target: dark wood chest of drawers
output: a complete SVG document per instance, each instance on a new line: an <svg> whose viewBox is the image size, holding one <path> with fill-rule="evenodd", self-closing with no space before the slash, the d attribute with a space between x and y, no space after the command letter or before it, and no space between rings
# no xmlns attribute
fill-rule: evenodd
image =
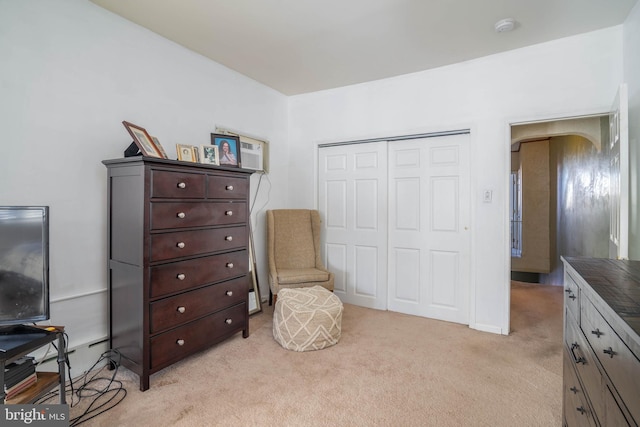
<svg viewBox="0 0 640 427"><path fill-rule="evenodd" d="M103 161L108 170L108 267L110 318L110 346L121 353L123 365L140 376L140 390L148 389L150 375L192 354L228 338L240 331L248 338L248 293L250 286L248 244L249 198L249 178L251 171L167 160L137 157Z"/></svg>
<svg viewBox="0 0 640 427"><path fill-rule="evenodd" d="M565 292L563 393L564 425L569 426L637 426L640 418L640 261L579 258L563 258L565 270L564 282Z"/></svg>

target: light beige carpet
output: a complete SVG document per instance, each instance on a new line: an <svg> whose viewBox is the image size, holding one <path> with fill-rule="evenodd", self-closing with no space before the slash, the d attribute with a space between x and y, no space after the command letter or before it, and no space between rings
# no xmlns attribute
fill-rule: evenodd
<svg viewBox="0 0 640 427"><path fill-rule="evenodd" d="M118 374L129 392L124 401L108 412L81 425L88 426L464 426L561 426L562 342L562 288L513 282L512 287L512 332L509 337L481 332L460 325L390 312L373 310L345 304L341 340L337 345L323 350L301 353L283 349L272 337L272 307L264 306L264 311L250 318L250 338L244 339L238 334L229 340L153 375L150 390L139 392L137 377L124 369ZM71 416L78 414L83 405L71 408Z"/></svg>

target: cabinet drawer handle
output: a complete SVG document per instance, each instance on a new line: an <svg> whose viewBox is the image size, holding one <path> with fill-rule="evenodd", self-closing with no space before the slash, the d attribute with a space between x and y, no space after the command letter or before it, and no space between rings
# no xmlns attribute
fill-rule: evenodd
<svg viewBox="0 0 640 427"><path fill-rule="evenodd" d="M186 275L182 273L181 273L177 275L177 279L182 281L183 280L186 278Z"/></svg>
<svg viewBox="0 0 640 427"><path fill-rule="evenodd" d="M233 293L231 290L227 290L229 291L226 291L226 295L230 297L234 294Z"/></svg>
<svg viewBox="0 0 640 427"><path fill-rule="evenodd" d="M585 408L581 406L582 407L578 407L575 409L583 415L587 412Z"/></svg>
<svg viewBox="0 0 640 427"><path fill-rule="evenodd" d="M233 211L231 210L227 211L225 211L225 215L227 216L231 216L233 215Z"/></svg>
<svg viewBox="0 0 640 427"><path fill-rule="evenodd" d="M185 182L181 182L177 184L177 187L182 189L186 188L186 184Z"/></svg>
<svg viewBox="0 0 640 427"><path fill-rule="evenodd" d="M610 358L614 358L612 357L617 354L610 346L608 349L604 349L603 351L605 355L606 354L610 355Z"/></svg>
<svg viewBox="0 0 640 427"><path fill-rule="evenodd" d="M226 267L229 268L233 268L234 266L235 265L231 262L230 262L226 264Z"/></svg>
<svg viewBox="0 0 640 427"><path fill-rule="evenodd" d="M184 212L179 212L177 215L178 218L183 219L187 216L186 215Z"/></svg>
<svg viewBox="0 0 640 427"><path fill-rule="evenodd" d="M596 331L591 331L592 334L596 335L597 338L600 338L601 335L604 335L604 333L600 331L599 330L599 329L594 330Z"/></svg>
<svg viewBox="0 0 640 427"><path fill-rule="evenodd" d="M231 318L227 318L225 321L225 323L229 325L233 323L231 322L233 322Z"/></svg>
<svg viewBox="0 0 640 427"><path fill-rule="evenodd" d="M186 246L184 242L178 242L176 246L181 249L185 248L185 246Z"/></svg>
<svg viewBox="0 0 640 427"><path fill-rule="evenodd" d="M181 313L181 314L186 312L186 307L182 306L179 306L177 309L178 312Z"/></svg>
<svg viewBox="0 0 640 427"><path fill-rule="evenodd" d="M182 346L186 343L185 342L183 339L179 339L176 341L177 345Z"/></svg>
<svg viewBox="0 0 640 427"><path fill-rule="evenodd" d="M568 288L563 291L566 293L571 293L572 292L570 288Z"/></svg>
<svg viewBox="0 0 640 427"><path fill-rule="evenodd" d="M577 343L573 343L571 346L571 352L573 359L576 364L586 364L586 360L584 357L580 356L581 357L576 356L574 349L575 350L580 348L580 347Z"/></svg>
<svg viewBox="0 0 640 427"><path fill-rule="evenodd" d="M576 296L572 294L568 296L570 297L569 298L573 300L577 299L576 298Z"/></svg>
<svg viewBox="0 0 640 427"><path fill-rule="evenodd" d="M574 386L575 387L571 387L570 390L571 391L575 394L577 394L579 390Z"/></svg>
<svg viewBox="0 0 640 427"><path fill-rule="evenodd" d="M225 240L231 242L233 240L233 236L227 236L226 235Z"/></svg>
<svg viewBox="0 0 640 427"><path fill-rule="evenodd" d="M229 191L233 191L234 189L233 185L228 185L224 188Z"/></svg>

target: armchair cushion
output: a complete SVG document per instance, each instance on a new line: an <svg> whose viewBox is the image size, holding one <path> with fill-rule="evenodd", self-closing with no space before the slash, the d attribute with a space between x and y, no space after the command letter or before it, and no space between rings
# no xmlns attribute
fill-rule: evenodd
<svg viewBox="0 0 640 427"><path fill-rule="evenodd" d="M277 280L281 285L307 282L324 282L328 281L330 277L330 273L326 271L314 268L305 268L301 269L278 269L277 276L278 274Z"/></svg>

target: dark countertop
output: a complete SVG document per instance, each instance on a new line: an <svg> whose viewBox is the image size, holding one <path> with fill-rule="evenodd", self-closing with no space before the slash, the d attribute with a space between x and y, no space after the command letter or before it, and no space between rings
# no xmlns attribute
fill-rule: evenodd
<svg viewBox="0 0 640 427"><path fill-rule="evenodd" d="M640 261L573 257L562 257L583 278L602 299L621 319L625 321L634 332L640 336Z"/></svg>

